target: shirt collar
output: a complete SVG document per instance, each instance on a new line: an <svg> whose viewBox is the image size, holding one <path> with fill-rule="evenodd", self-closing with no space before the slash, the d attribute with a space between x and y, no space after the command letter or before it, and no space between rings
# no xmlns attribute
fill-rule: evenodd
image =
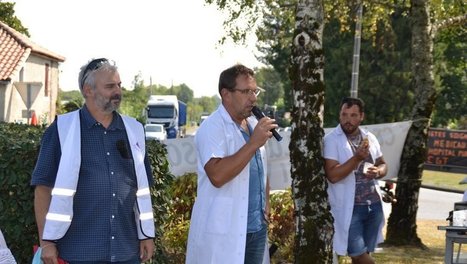
<svg viewBox="0 0 467 264"><path fill-rule="evenodd" d="M235 122L233 120L229 113L227 111L223 104L220 104L219 109L221 115L225 122L231 123L238 127L239 125ZM246 118L248 124L252 127L256 126L257 122L258 122L256 118L252 115L250 117Z"/></svg>
<svg viewBox="0 0 467 264"><path fill-rule="evenodd" d="M344 134L344 130L343 132L341 125L339 123L336 128L337 134Z"/></svg>
<svg viewBox="0 0 467 264"><path fill-rule="evenodd" d="M80 111L81 115L81 119L83 123L88 129L92 127L98 123L91 114L87 108L84 104ZM118 129L120 130L124 129L124 125L122 120L119 114L115 111L113 113L113 118L108 130L114 130Z"/></svg>
<svg viewBox="0 0 467 264"><path fill-rule="evenodd" d="M225 121L229 123L232 123L236 124L233 120L229 113L227 111L223 104L220 104L219 109L221 116L224 120Z"/></svg>

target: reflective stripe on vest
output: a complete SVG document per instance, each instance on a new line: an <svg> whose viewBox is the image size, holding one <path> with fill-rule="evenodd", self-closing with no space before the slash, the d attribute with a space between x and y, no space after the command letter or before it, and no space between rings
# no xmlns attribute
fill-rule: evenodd
<svg viewBox="0 0 467 264"><path fill-rule="evenodd" d="M42 239L47 240L57 240L63 237L71 224L73 216L73 197L76 191L78 181L81 162L81 151L76 151L76 149L81 149L80 120L79 110L62 115L58 115L57 126L61 146L62 156L61 156L56 180L52 192L51 202L46 217ZM138 186L136 203L134 207L139 239L153 238L155 235L155 231L150 192L144 163L145 147L144 129L140 123L132 118L121 115L125 126L134 160L136 176ZM137 131L136 136L133 131Z"/></svg>
<svg viewBox="0 0 467 264"><path fill-rule="evenodd" d="M61 150L62 154L58 168L57 175L53 190L50 204L48 212L46 216L42 239L47 240L56 240L62 238L70 226L73 215L73 197L76 190L79 175L81 156L81 152L75 149L80 149L81 141L75 139L80 139L81 135L79 115L79 110L73 112L58 116L57 123L57 128L59 135Z"/></svg>
<svg viewBox="0 0 467 264"><path fill-rule="evenodd" d="M131 128L126 130L133 157L138 187L136 198L136 203L134 208L139 239L155 238L155 230L151 199L147 175L146 169L144 164L145 150L145 135L143 127L136 119L121 115L126 128Z"/></svg>

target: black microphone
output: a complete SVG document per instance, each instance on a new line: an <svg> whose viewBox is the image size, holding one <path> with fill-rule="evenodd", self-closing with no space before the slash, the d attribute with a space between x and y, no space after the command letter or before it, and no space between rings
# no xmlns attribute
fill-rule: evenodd
<svg viewBox="0 0 467 264"><path fill-rule="evenodd" d="M131 157L128 150L127 146L124 140L118 140L116 143L116 145L117 149L122 157L122 158L126 159L130 159Z"/></svg>
<svg viewBox="0 0 467 264"><path fill-rule="evenodd" d="M259 120L264 117L265 117L265 115L257 106L253 106L252 111L252 112L258 120ZM274 128L270 130L273 134L273 135L277 141L281 141L282 139L282 138L277 131Z"/></svg>

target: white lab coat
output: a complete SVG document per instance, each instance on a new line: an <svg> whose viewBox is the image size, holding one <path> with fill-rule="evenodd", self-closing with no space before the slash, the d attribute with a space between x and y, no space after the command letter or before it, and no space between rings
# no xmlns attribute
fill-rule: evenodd
<svg viewBox="0 0 467 264"><path fill-rule="evenodd" d="M186 264L238 264L243 263L244 259L246 239L248 208L249 170L249 164L233 179L219 188L212 185L204 169L204 165L212 158L220 158L229 156L234 154L246 143L237 125L231 118L222 104L213 114L202 123L195 136L198 160L198 182L197 197L193 208L188 239ZM264 171L264 186L266 186L267 165L265 147L260 148ZM251 116L248 121L253 128L258 121Z"/></svg>
<svg viewBox="0 0 467 264"><path fill-rule="evenodd" d="M348 234L353 211L355 195L355 188L356 180L353 170L347 177L334 184L328 181L328 187L327 191L331 208L331 212L334 218L334 228L333 247L335 252L339 255L347 255L348 239ZM324 141L324 158L327 159L337 160L341 165L353 156L353 152L345 134L339 124L332 132L325 136ZM360 128L363 137L368 137L370 146L370 154L374 160L382 156L382 153L377 138L371 133ZM384 217L380 227L377 243L383 242L382 228L384 227ZM377 181L375 181L376 189L379 193L380 188ZM381 194L378 196L381 198Z"/></svg>
<svg viewBox="0 0 467 264"><path fill-rule="evenodd" d="M0 229L0 264L16 264L16 263L15 259L7 245L2 232Z"/></svg>

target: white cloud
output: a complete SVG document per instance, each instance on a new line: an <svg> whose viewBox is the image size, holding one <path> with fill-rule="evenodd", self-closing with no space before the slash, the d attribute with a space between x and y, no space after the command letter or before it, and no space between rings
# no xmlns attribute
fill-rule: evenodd
<svg viewBox="0 0 467 264"><path fill-rule="evenodd" d="M60 85L63 90L77 89L77 79L79 68L91 58L106 57L115 60L118 66L124 87L131 88L134 76L141 73L148 86L151 76L153 84L161 84L167 86L185 83L194 91L195 97L217 95L217 85L219 73L224 69L238 62L242 63L250 67L255 67L261 64L254 58L253 43L246 47L230 45L216 48L216 43L224 33L222 28L223 16L214 6L206 6L203 0L183 0L157 1L135 0L131 1L115 0L83 0L79 1L45 0L15 0L15 14L29 30L32 41L67 58L61 65Z"/></svg>

